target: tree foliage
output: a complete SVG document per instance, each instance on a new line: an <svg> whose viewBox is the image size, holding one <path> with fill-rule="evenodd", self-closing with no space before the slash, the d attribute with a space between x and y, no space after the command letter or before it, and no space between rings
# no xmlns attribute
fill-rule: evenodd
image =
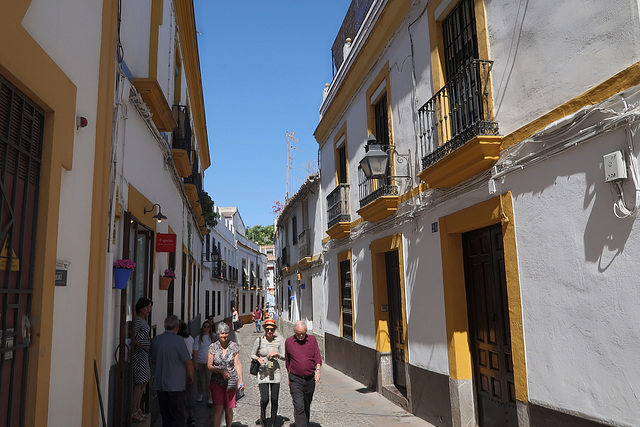
<svg viewBox="0 0 640 427"><path fill-rule="evenodd" d="M214 211L214 202L206 191L203 191L200 197L200 202L203 212L205 224L208 228L212 228L216 226L218 222L219 214Z"/></svg>
<svg viewBox="0 0 640 427"><path fill-rule="evenodd" d="M274 225L263 226L259 225L254 226L246 229L246 237L251 240L261 245L269 245L273 244L274 234Z"/></svg>

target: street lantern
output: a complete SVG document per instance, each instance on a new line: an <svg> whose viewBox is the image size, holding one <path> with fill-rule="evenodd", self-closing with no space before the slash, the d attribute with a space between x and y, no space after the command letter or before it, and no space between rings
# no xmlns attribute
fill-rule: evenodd
<svg viewBox="0 0 640 427"><path fill-rule="evenodd" d="M367 140L367 144L368 150L362 159L359 163L367 179L382 178L386 177L389 159L389 155L384 151L382 150L381 145L377 144L376 138L371 134Z"/></svg>

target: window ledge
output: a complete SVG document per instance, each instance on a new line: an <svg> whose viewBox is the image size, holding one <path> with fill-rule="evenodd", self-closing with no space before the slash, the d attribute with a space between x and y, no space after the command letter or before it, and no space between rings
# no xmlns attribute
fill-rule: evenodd
<svg viewBox="0 0 640 427"><path fill-rule="evenodd" d="M164 132L172 131L178 125L173 115L173 113L156 79L148 78L134 78L134 84L137 90L141 95L147 106L153 114L152 119L159 131Z"/></svg>
<svg viewBox="0 0 640 427"><path fill-rule="evenodd" d="M418 177L431 188L452 187L463 182L472 177L490 168L499 158L500 149L503 138L502 136L476 136L464 145L453 152L435 164L425 169L418 174Z"/></svg>
<svg viewBox="0 0 640 427"><path fill-rule="evenodd" d="M172 153L174 161L178 174L181 178L185 178L189 177L192 173L191 167L188 155L186 150L182 149L176 149L172 149Z"/></svg>
<svg viewBox="0 0 640 427"><path fill-rule="evenodd" d="M330 237L332 239L342 239L350 234L351 224L350 222L339 222L330 228L326 232Z"/></svg>
<svg viewBox="0 0 640 427"><path fill-rule="evenodd" d="M397 211L399 196L382 196L358 210L357 213L364 219L362 220L373 222L382 220L394 214Z"/></svg>

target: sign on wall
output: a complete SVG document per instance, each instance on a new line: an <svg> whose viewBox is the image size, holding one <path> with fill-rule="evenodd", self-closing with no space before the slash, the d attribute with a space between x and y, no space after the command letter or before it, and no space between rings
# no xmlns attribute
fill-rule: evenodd
<svg viewBox="0 0 640 427"><path fill-rule="evenodd" d="M156 252L176 252L176 248L177 238L176 234L166 233L158 233L156 236Z"/></svg>

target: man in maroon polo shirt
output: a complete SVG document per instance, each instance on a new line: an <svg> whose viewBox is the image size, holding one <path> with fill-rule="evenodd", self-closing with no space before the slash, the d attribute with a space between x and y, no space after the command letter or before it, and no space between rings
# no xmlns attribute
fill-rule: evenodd
<svg viewBox="0 0 640 427"><path fill-rule="evenodd" d="M307 336L307 327L305 321L298 321L295 325L295 334L285 341L285 358L287 371L289 372L289 383L294 409L294 419L296 427L307 427L310 419L310 407L315 388L315 384L320 381L320 371L322 363L321 357L317 341L314 336Z"/></svg>

